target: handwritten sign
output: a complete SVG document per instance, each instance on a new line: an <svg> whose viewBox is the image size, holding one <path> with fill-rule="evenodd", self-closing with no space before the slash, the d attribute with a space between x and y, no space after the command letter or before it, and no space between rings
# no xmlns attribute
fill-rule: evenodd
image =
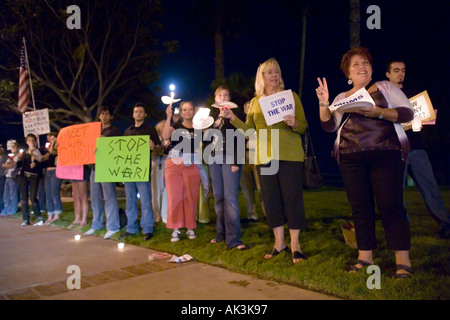
<svg viewBox="0 0 450 320"><path fill-rule="evenodd" d="M373 99L364 87L360 89L353 94L341 100L334 102L329 107L330 112L349 113L355 112L362 108L369 107L374 107L375 103Z"/></svg>
<svg viewBox="0 0 450 320"><path fill-rule="evenodd" d="M295 115L295 103L293 95L291 90L286 90L266 97L260 98L259 102L267 124L269 126L279 122L284 121L284 117L287 115Z"/></svg>
<svg viewBox="0 0 450 320"><path fill-rule="evenodd" d="M101 133L101 122L93 122L84 124L69 126L62 129L60 131L57 138L58 146L58 160L62 166L89 164L95 163L95 153L96 141Z"/></svg>
<svg viewBox="0 0 450 320"><path fill-rule="evenodd" d="M65 166L61 166L59 163L59 157L58 157L56 169L56 177L60 179L79 180L83 180L84 172L84 170L83 165Z"/></svg>
<svg viewBox="0 0 450 320"><path fill-rule="evenodd" d="M23 124L24 134L25 138L28 134L42 135L50 132L49 116L48 109L42 109L23 113L22 117L23 119Z"/></svg>
<svg viewBox="0 0 450 320"><path fill-rule="evenodd" d="M436 119L436 112L435 112L427 91L426 90L421 93L409 99L414 110L414 118L418 118L422 120L422 124L429 123L433 123L432 121ZM412 121L406 123L401 123L405 131L412 128Z"/></svg>
<svg viewBox="0 0 450 320"><path fill-rule="evenodd" d="M100 137L97 142L95 173L95 182L145 182L149 181L150 165L150 136L121 136L119 137Z"/></svg>

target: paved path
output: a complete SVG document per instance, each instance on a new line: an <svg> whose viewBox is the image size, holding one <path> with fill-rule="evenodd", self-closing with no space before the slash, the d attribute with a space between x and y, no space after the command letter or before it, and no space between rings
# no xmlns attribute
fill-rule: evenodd
<svg viewBox="0 0 450 320"><path fill-rule="evenodd" d="M20 220L3 218L0 221L0 300L42 299L71 300L328 300L336 298L298 288L227 271L221 268L199 263L194 260L180 264L167 262L168 257L149 260L149 255L158 254L156 251L127 244L123 250L119 250L115 240L106 240L97 236L83 237L78 242L74 238L76 232L52 226L35 227L31 226L22 227ZM69 290L67 283L75 285L75 273L66 271L70 265L78 266L81 274L81 288Z"/></svg>

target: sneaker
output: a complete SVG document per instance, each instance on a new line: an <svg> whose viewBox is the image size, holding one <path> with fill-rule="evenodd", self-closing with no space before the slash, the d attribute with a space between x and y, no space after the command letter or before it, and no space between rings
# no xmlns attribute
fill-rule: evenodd
<svg viewBox="0 0 450 320"><path fill-rule="evenodd" d="M92 229L90 229L83 234L87 236L89 235L93 235L95 231L95 230L91 228Z"/></svg>
<svg viewBox="0 0 450 320"><path fill-rule="evenodd" d="M172 233L171 242L176 242L180 240L180 232L176 231L175 231Z"/></svg>
<svg viewBox="0 0 450 320"><path fill-rule="evenodd" d="M30 222L26 221L23 221L21 225L21 226L25 226L30 225Z"/></svg>
<svg viewBox="0 0 450 320"><path fill-rule="evenodd" d="M116 231L107 231L104 237L104 239L108 239L109 238L116 233L120 231L118 230Z"/></svg>
<svg viewBox="0 0 450 320"><path fill-rule="evenodd" d="M35 226L41 226L45 223L43 222L45 221L41 220L40 221L32 225Z"/></svg>
<svg viewBox="0 0 450 320"><path fill-rule="evenodd" d="M186 232L186 236L190 239L192 240L196 238L196 235L194 231L193 230L189 230Z"/></svg>
<svg viewBox="0 0 450 320"><path fill-rule="evenodd" d="M146 233L145 235L144 233L143 241L147 241L151 239L153 237L153 233Z"/></svg>

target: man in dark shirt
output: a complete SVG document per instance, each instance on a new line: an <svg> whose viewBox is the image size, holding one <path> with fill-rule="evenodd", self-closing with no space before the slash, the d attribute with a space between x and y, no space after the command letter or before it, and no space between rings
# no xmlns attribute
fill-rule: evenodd
<svg viewBox="0 0 450 320"><path fill-rule="evenodd" d="M144 237L144 242L152 238L153 234L154 219L152 205L152 196L150 178L150 174L148 182L125 182L126 202L127 228L127 232L121 235L121 238L131 235L137 234L139 230L137 219L138 217L138 205L137 201L139 193L141 205L141 216L140 223ZM133 109L133 114L134 124L125 130L124 136L150 135L150 149L155 150L161 147L161 142L155 128L149 125L144 121L147 116L145 106L141 103L136 103Z"/></svg>
<svg viewBox="0 0 450 320"><path fill-rule="evenodd" d="M409 172L419 190L431 215L440 223L440 236L447 239L450 235L450 215L446 208L445 203L441 195L436 181L434 176L432 167L425 149L425 144L422 131L414 132L408 129L406 132L410 145L411 149L406 162L405 171L405 177ZM403 86L405 77L406 67L405 62L401 60L392 60L387 66L386 76L389 80L403 91L408 98L412 98L415 94Z"/></svg>
<svg viewBox="0 0 450 320"><path fill-rule="evenodd" d="M91 228L83 235L92 235L97 230L103 229L103 199L105 200L106 232L104 239L110 238L114 234L120 231L119 208L116 195L116 184L109 182L95 182L95 168L93 165L91 172L90 180L91 196L91 204L93 212L93 218ZM99 119L101 122L101 136L106 137L121 136L120 130L116 127L112 125L113 115L111 109L107 106L103 106L99 114Z"/></svg>

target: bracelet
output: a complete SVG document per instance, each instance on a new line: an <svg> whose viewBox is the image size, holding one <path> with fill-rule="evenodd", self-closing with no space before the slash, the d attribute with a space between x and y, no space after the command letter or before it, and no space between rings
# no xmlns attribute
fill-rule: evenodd
<svg viewBox="0 0 450 320"><path fill-rule="evenodd" d="M320 102L319 105L321 107L326 108L324 107L329 107L329 102L324 103Z"/></svg>

